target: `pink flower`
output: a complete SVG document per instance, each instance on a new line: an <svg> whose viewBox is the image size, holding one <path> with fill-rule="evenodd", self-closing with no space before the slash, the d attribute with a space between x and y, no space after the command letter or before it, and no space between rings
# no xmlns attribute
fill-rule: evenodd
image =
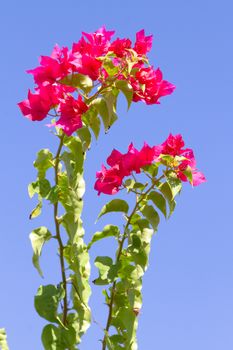
<svg viewBox="0 0 233 350"><path fill-rule="evenodd" d="M113 167L114 166L119 164L122 159L123 155L122 153L115 149L113 149L112 153L110 155L107 159L107 163L108 165Z"/></svg>
<svg viewBox="0 0 233 350"><path fill-rule="evenodd" d="M62 76L62 71L59 63L54 59L50 57L46 56L41 56L40 62L41 66L31 70L27 70L27 73L31 74L35 77L34 78L36 84L41 85L45 83L53 83L59 78Z"/></svg>
<svg viewBox="0 0 233 350"><path fill-rule="evenodd" d="M181 149L183 148L185 144L181 135L179 134L175 135L169 134L168 138L167 139L163 144L162 142L162 154L176 156L181 155L183 154L185 150ZM189 158L191 159L191 155Z"/></svg>
<svg viewBox="0 0 233 350"><path fill-rule="evenodd" d="M49 94L48 93L47 94L48 90L45 86L45 88L39 89L33 94L29 89L28 94L28 99L25 100L19 103L18 102L19 109L20 108L23 115L27 118L33 121L40 121L42 120L46 117L54 102L53 97Z"/></svg>
<svg viewBox="0 0 233 350"><path fill-rule="evenodd" d="M139 153L140 164L140 168L141 167L152 164L153 162L158 161L158 159L161 153L161 146L155 146L151 147L145 142L142 148Z"/></svg>
<svg viewBox="0 0 233 350"><path fill-rule="evenodd" d="M142 30L136 33L136 40L135 44L134 49L139 55L144 55L151 50L152 46L153 35L147 36L145 36L145 34L144 30Z"/></svg>
<svg viewBox="0 0 233 350"><path fill-rule="evenodd" d="M196 186L204 182L206 182L206 179L203 173L200 172L195 169L195 170L192 171L192 182L193 186Z"/></svg>
<svg viewBox="0 0 233 350"><path fill-rule="evenodd" d="M111 38L115 32L116 31L106 31L105 27L103 26L93 33L90 33L82 32L83 36L88 40L88 44L83 37L77 45L73 46L73 50L82 54L86 54L87 53L94 57L98 57L103 55L103 54L107 53L110 43Z"/></svg>
<svg viewBox="0 0 233 350"><path fill-rule="evenodd" d="M94 189L98 191L98 195L100 195L100 193L110 194L114 194L118 192L120 187L122 183L122 177L119 171L118 167L114 167L107 170L105 166L102 166L102 170L101 171L96 173L97 181L95 182Z"/></svg>
<svg viewBox="0 0 233 350"><path fill-rule="evenodd" d="M185 182L189 180L188 179L184 172L189 166L189 169L191 169L192 176L192 180L191 184L194 186L196 186L204 182L206 182L206 179L203 173L199 172L196 168L196 162L193 151L191 149L187 149L182 152L182 156L186 158L186 159L182 161L180 165L178 166L178 170L177 175L179 179Z"/></svg>
<svg viewBox="0 0 233 350"><path fill-rule="evenodd" d="M82 127L82 118L81 120L82 114L83 114L88 110L88 106L82 101L82 97L79 95L78 99L76 100L71 96L67 96L63 101L62 99L59 106L59 110L61 114L61 115L59 119L55 124L57 126L63 129L64 132L69 136L75 131L80 128Z"/></svg>
<svg viewBox="0 0 233 350"><path fill-rule="evenodd" d="M171 94L174 91L175 87L174 85L164 80L163 79L162 71L158 68L157 70L153 70L153 67L149 67L147 68L139 68L135 76L135 78L131 78L130 82L134 90L133 100L136 102L141 100L147 102L145 103L149 105L154 104L159 104L160 97ZM144 85L143 89L140 84Z"/></svg>
<svg viewBox="0 0 233 350"><path fill-rule="evenodd" d="M117 57L119 57L121 58L128 54L128 52L127 50L131 48L131 41L128 39L119 39L119 38L112 42L112 43L110 47L109 46L109 51L111 51L115 53Z"/></svg>
<svg viewBox="0 0 233 350"><path fill-rule="evenodd" d="M87 75L93 80L97 80L100 74L100 69L102 65L101 61L97 60L97 59L86 54L82 55L84 56L77 55L73 55L77 57L72 61L77 71L82 74Z"/></svg>
<svg viewBox="0 0 233 350"><path fill-rule="evenodd" d="M196 161L192 150L188 148L186 149L183 148L185 144L181 135L174 135L170 134L165 142L160 145L151 147L146 142L139 152L132 143L129 145L127 153L123 154L116 149L115 148L107 159L107 164L112 168L108 169L102 165L102 171L96 174L97 180L95 184L95 188L99 193L114 194L118 192L123 180L123 178L132 174L132 172L140 173L143 167L154 163L155 162L160 162L160 156L165 154L174 157L174 161L171 162L169 171L171 170L176 173L177 177L184 182L189 181L194 187L206 181L204 174L200 172L196 169ZM192 180L188 173L189 172L192 176ZM180 155L180 158L176 157Z"/></svg>

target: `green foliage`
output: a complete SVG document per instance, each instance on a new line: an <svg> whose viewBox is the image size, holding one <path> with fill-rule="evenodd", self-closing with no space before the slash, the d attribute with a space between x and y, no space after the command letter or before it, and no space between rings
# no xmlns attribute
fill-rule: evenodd
<svg viewBox="0 0 233 350"><path fill-rule="evenodd" d="M133 94L133 90L131 85L125 80L117 80L115 84L115 85L124 95L127 101L128 105L128 110L130 107L132 102Z"/></svg>
<svg viewBox="0 0 233 350"><path fill-rule="evenodd" d="M100 131L101 125L100 119L98 116L98 111L94 105L91 105L86 113L82 116L82 120L83 120L86 126L90 127L94 134L96 139L98 139Z"/></svg>
<svg viewBox="0 0 233 350"><path fill-rule="evenodd" d="M90 148L91 142L91 134L88 128L89 127L83 127L79 129L78 128L77 133L82 143L83 150L84 152Z"/></svg>
<svg viewBox="0 0 233 350"><path fill-rule="evenodd" d="M160 220L159 216L155 209L150 205L145 205L141 210L142 213L145 217L150 223L154 230L155 231L157 231L158 223L159 225Z"/></svg>
<svg viewBox="0 0 233 350"><path fill-rule="evenodd" d="M7 337L6 332L4 328L1 328L0 331L0 349L3 350L9 350L9 348L7 342Z"/></svg>
<svg viewBox="0 0 233 350"><path fill-rule="evenodd" d="M41 254L42 248L45 242L50 240L52 236L52 235L48 229L46 227L42 226L32 231L29 236L30 238L34 254L33 255L33 260L32 258L33 264L38 271L41 276L44 276L40 267L39 260Z"/></svg>
<svg viewBox="0 0 233 350"><path fill-rule="evenodd" d="M75 344L76 346L76 336L75 329L72 327L67 328L59 327L54 326L56 325L49 324L44 327L42 334L42 342L45 350L74 350L76 349Z"/></svg>
<svg viewBox="0 0 233 350"><path fill-rule="evenodd" d="M110 202L103 206L100 213L98 217L98 219L102 216L110 212L122 212L127 214L129 209L128 203L124 200L120 199L114 199L110 201Z"/></svg>
<svg viewBox="0 0 233 350"><path fill-rule="evenodd" d="M43 149L39 151L37 155L37 158L34 163L34 167L37 169L38 173L38 179L40 179L40 180L45 178L47 170L52 167L54 166L53 160L53 156L51 152L47 149Z"/></svg>
<svg viewBox="0 0 233 350"><path fill-rule="evenodd" d="M168 184L169 184L171 189L172 195L172 199L174 199L177 194L179 194L182 188L182 183L180 179L178 179L176 173L170 172L166 175L166 176Z"/></svg>
<svg viewBox="0 0 233 350"><path fill-rule="evenodd" d="M92 79L87 76L88 75L83 75L79 73L74 73L72 74L67 76L61 80L60 79L60 83L80 89L87 93L91 91L93 87L93 83Z"/></svg>
<svg viewBox="0 0 233 350"><path fill-rule="evenodd" d="M161 193L155 191L151 191L148 196L147 198L152 201L157 208L162 212L165 218L167 217L167 210L166 201L162 194L159 194Z"/></svg>
<svg viewBox="0 0 233 350"><path fill-rule="evenodd" d="M176 202L175 202L173 194L169 183L167 182L165 182L159 186L159 189L163 195L166 199L169 206L169 216L167 217L170 217L174 211L174 210L176 206Z"/></svg>
<svg viewBox="0 0 233 350"><path fill-rule="evenodd" d="M59 322L58 313L58 309L59 303L64 297L64 290L62 286L47 285L45 286L40 286L34 299L34 302L35 308L38 314L43 318L51 322L55 322L55 323Z"/></svg>
<svg viewBox="0 0 233 350"><path fill-rule="evenodd" d="M104 238L109 237L119 237L120 232L118 227L113 225L108 225L104 227L103 231L99 232L99 231L94 234L91 241L88 245L88 249L90 249L93 244L98 241Z"/></svg>

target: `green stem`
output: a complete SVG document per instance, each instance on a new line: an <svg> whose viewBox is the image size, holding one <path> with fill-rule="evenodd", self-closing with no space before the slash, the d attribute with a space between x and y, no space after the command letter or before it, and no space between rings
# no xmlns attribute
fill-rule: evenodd
<svg viewBox="0 0 233 350"><path fill-rule="evenodd" d="M133 216L137 211L139 207L140 204L143 200L153 188L157 185L160 180L164 178L165 175L162 175L160 178L153 181L151 186L147 189L147 191L141 194L141 198L139 200L137 199L136 203L129 217L126 225L124 231L122 238L119 242L119 246L118 253L116 259L116 265L120 260L121 256L124 245L124 243L127 237L127 231L130 224ZM102 350L106 350L106 346L107 338L110 326L111 326L113 309L115 295L116 289L116 281L114 281L112 286L110 298L109 309L108 317L106 326L105 331L105 335L102 344Z"/></svg>
<svg viewBox="0 0 233 350"><path fill-rule="evenodd" d="M58 242L59 248L59 255L61 270L62 280L63 286L65 293L63 300L63 317L62 321L65 326L67 322L68 305L67 294L67 282L65 270L64 249L63 243L61 237L60 228L60 224L58 218L58 202L57 202L55 203L54 204L54 219L56 234L56 238ZM55 184L57 187L58 183L60 155L63 145L64 137L65 135L63 134L60 139L60 143L55 157L55 163L54 167L55 173Z"/></svg>

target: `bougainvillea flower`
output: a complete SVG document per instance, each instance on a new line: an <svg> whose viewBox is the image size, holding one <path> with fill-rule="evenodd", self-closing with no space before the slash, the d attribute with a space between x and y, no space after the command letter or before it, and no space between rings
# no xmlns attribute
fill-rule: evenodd
<svg viewBox="0 0 233 350"><path fill-rule="evenodd" d="M115 31L106 31L105 27L103 26L93 33L90 33L82 32L83 35L88 41L91 45L92 50L91 51L91 55L97 57L101 56L107 52L110 45L110 41L112 36L114 35Z"/></svg>
<svg viewBox="0 0 233 350"><path fill-rule="evenodd" d="M102 170L101 171L96 173L97 181L95 182L94 189L98 191L98 195L101 193L110 194L114 194L118 192L120 187L122 183L122 177L120 174L118 167L114 167L107 170L105 166L102 166Z"/></svg>
<svg viewBox="0 0 233 350"><path fill-rule="evenodd" d="M139 152L140 165L141 169L143 166L150 165L152 162L160 160L159 159L159 157L161 153L161 146L155 146L151 147L145 142L142 148Z"/></svg>
<svg viewBox="0 0 233 350"><path fill-rule="evenodd" d="M154 104L158 104L160 103L159 99L164 96L171 94L175 90L175 86L167 81L163 80L163 76L160 69L154 70L151 68L143 68L138 70L136 74L136 78L131 79L130 82L134 90L133 101L137 102L141 100L145 102L149 105ZM143 88L139 85L144 84Z"/></svg>
<svg viewBox="0 0 233 350"><path fill-rule="evenodd" d="M150 51L152 47L153 35L147 36L145 36L145 32L146 31L142 30L136 33L136 40L135 44L134 49L139 55L145 55Z"/></svg>
<svg viewBox="0 0 233 350"><path fill-rule="evenodd" d="M77 57L72 61L72 62L78 72L84 75L88 75L93 81L97 80L100 74L100 67L102 66L102 62L93 57L90 56L85 54L86 55L79 56L81 55L73 55Z"/></svg>
<svg viewBox="0 0 233 350"><path fill-rule="evenodd" d="M81 97L80 94L77 100L73 98L74 97L70 95L60 102L59 109L61 115L59 119L55 124L55 125L59 127L69 136L75 131L80 128L82 127L82 118L81 120L82 114L83 114L88 110L88 106L83 102Z"/></svg>
<svg viewBox="0 0 233 350"><path fill-rule="evenodd" d="M206 179L203 173L198 171L198 169L197 171L196 169L192 171L192 184L193 186L197 186L202 183L207 181L206 180Z"/></svg>
<svg viewBox="0 0 233 350"><path fill-rule="evenodd" d="M128 52L127 50L131 48L131 41L128 39L121 39L117 38L114 42L113 41L110 47L109 46L109 51L115 52L116 56L121 58L128 54Z"/></svg>
<svg viewBox="0 0 233 350"><path fill-rule="evenodd" d="M185 174L185 172L188 168L191 170L192 176L192 180L191 185L196 186L206 181L206 179L203 173L199 172L196 168L196 162L193 151L191 149L188 149L184 150L180 150L180 154L185 158L178 167L177 175L180 180L185 182L189 180ZM178 136L182 136L180 135L175 135Z"/></svg>
<svg viewBox="0 0 233 350"><path fill-rule="evenodd" d="M25 100L19 103L18 102L19 109L20 108L23 115L27 118L33 121L40 121L44 119L47 115L52 105L50 97L47 95L42 93L41 95L39 91L33 94L29 89L28 94L28 99Z"/></svg>
<svg viewBox="0 0 233 350"><path fill-rule="evenodd" d="M183 148L185 144L184 142L181 134L173 135L170 133L168 137L164 143L162 143L162 153L166 155L178 156L184 154L185 150ZM191 161L191 158L194 158L193 154L186 154Z"/></svg>
<svg viewBox="0 0 233 350"><path fill-rule="evenodd" d="M169 155L171 158L174 157L174 162L172 161L167 165L169 172L171 171L183 182L189 181L194 187L206 181L204 174L200 172L196 169L196 163L193 151L188 148L184 149L185 144L181 135L174 135L170 134L165 142L160 145L150 147L146 142L139 152L132 143L129 145L127 153L123 154L116 149L115 148L107 159L107 164L112 168L108 169L103 166L101 172L97 173L97 180L95 185L95 189L98 190L98 193L113 194L119 191L121 185L124 177L130 176L133 172L139 173L143 171L143 167L150 165L156 162L161 165L161 155Z"/></svg>
<svg viewBox="0 0 233 350"><path fill-rule="evenodd" d="M34 76L34 80L36 84L41 85L45 83L54 83L57 79L62 77L62 72L60 64L54 59L51 57L45 56L41 56L40 63L42 65L34 69L28 70L27 69L27 73L31 74Z"/></svg>

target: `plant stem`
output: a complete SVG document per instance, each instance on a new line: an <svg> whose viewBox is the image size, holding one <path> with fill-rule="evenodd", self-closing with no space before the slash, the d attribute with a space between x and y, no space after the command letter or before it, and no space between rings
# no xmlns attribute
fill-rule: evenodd
<svg viewBox="0 0 233 350"><path fill-rule="evenodd" d="M63 300L63 317L62 321L65 326L67 322L68 305L67 296L67 283L65 271L64 250L63 242L62 242L60 230L60 224L58 218L58 202L57 202L55 203L54 204L54 219L56 234L56 238L58 242L59 248L59 254L61 270L62 280L63 286L65 293ZM60 139L60 143L55 157L55 163L54 167L55 173L55 184L57 187L58 183L58 173L59 169L60 155L63 145L64 138L64 134L63 134Z"/></svg>
<svg viewBox="0 0 233 350"><path fill-rule="evenodd" d="M134 207L129 217L126 225L124 231L121 241L119 241L119 246L118 253L116 259L116 265L120 260L120 259L125 241L127 237L127 232L128 228L131 223L131 220L133 216L137 211L139 207L139 205L147 195L165 175L162 175L160 178L152 181L152 185L148 188L146 192L142 193L140 198L139 200L137 199ZM106 326L105 331L105 335L102 344L102 350L106 350L106 343L109 330L112 320L113 307L116 289L116 281L114 281L112 286L110 300L108 317Z"/></svg>

